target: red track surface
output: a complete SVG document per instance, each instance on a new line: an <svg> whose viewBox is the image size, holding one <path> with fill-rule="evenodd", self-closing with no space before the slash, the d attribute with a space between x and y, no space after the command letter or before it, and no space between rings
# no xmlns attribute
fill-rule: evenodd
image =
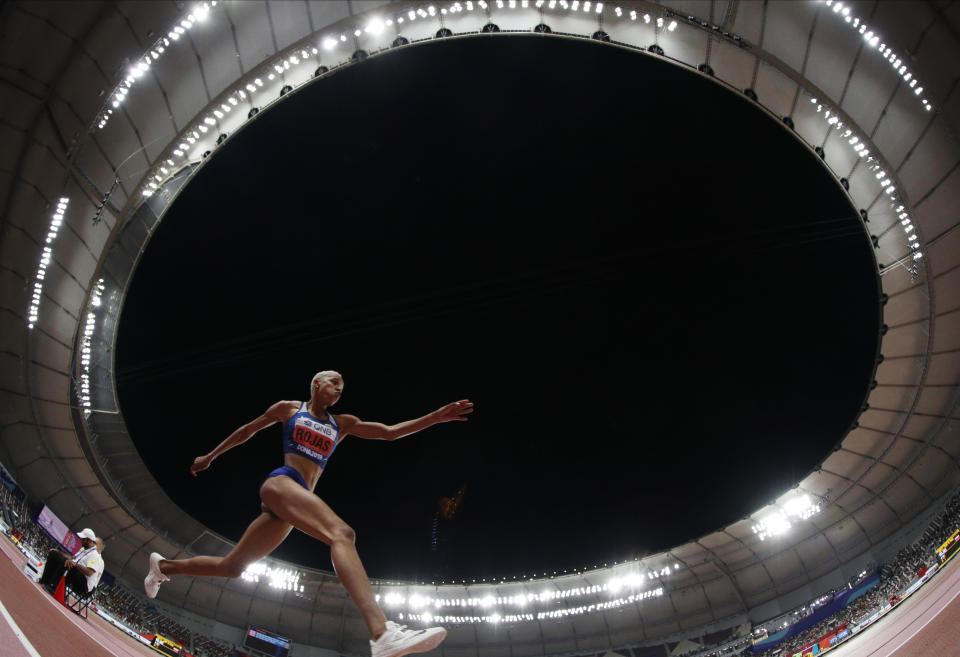
<svg viewBox="0 0 960 657"><path fill-rule="evenodd" d="M29 579L20 571L26 559L5 539L0 539L0 599L20 629L41 657L155 657L156 653L115 629L92 612L86 621L57 603L43 588ZM830 653L830 657L960 657L960 568L959 556L931 581L872 626ZM6 620L0 616L0 657L30 657Z"/></svg>
<svg viewBox="0 0 960 657"><path fill-rule="evenodd" d="M61 605L38 584L26 577L21 570L26 560L6 538L0 536L0 600L27 639L41 657L102 657L110 655L117 657L156 657L157 653L117 630L94 613L89 613L89 619L85 620ZM29 654L4 618L0 617L0 657L29 657Z"/></svg>

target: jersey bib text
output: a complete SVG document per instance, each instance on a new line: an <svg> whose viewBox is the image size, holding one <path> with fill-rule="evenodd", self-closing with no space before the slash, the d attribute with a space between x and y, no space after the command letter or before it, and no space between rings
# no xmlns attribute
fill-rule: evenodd
<svg viewBox="0 0 960 657"><path fill-rule="evenodd" d="M329 456L335 446L336 430L332 426L301 417L296 420L293 428L292 437L293 442L324 456Z"/></svg>

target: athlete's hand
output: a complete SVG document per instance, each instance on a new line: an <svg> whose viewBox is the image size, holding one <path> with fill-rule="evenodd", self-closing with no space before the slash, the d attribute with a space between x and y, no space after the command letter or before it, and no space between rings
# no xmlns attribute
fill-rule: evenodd
<svg viewBox="0 0 960 657"><path fill-rule="evenodd" d="M205 455L196 457L190 468L191 473L195 478L198 472L207 469L211 465L213 458L208 455Z"/></svg>
<svg viewBox="0 0 960 657"><path fill-rule="evenodd" d="M467 415L473 412L473 403L468 400L462 400L445 405L433 413L437 423L452 421L467 421Z"/></svg>

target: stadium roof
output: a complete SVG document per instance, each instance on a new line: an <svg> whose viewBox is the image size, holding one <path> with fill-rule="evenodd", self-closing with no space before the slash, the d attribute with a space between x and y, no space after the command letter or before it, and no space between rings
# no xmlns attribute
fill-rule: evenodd
<svg viewBox="0 0 960 657"><path fill-rule="evenodd" d="M322 66L358 65L365 56L386 56L393 47L424 47L443 28L474 38L503 38L547 24L554 38L610 38L612 47L634 47L638 56L663 57L740 92L750 88L758 103L819 154L849 194L852 208L866 210L866 229L874 238L884 301L881 357L859 421L825 460L771 506L708 536L638 562L547 580L433 587L378 581L388 616L421 614L429 597L436 614L480 619L498 613L500 622L453 622L444 654L500 654L508 642L513 656L588 652L670 639L767 618L845 582L865 566L882 560L960 479L956 422L960 365L960 142L960 7L957 3L694 1L654 3L512 0L481 2L308 2L159 3L155 2L12 2L1 4L3 73L0 262L0 457L33 499L45 501L71 527L89 525L108 540L107 569L137 588L148 552L226 554L231 544L176 508L150 475L129 438L116 400L112 354L119 311L136 262L164 211L221 134L241 130L252 108L279 102L282 87L322 82ZM364 625L333 574L310 571L304 595L249 582L179 578L164 587L160 600L230 625L259 624L281 629L295 640L342 653L367 654Z"/></svg>

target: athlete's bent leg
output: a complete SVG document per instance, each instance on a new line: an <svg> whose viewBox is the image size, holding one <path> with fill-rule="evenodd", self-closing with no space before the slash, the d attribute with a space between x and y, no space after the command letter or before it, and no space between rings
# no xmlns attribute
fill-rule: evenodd
<svg viewBox="0 0 960 657"><path fill-rule="evenodd" d="M386 631L386 619L376 600L368 577L362 564L355 546L355 533L325 502L287 477L273 477L264 482L261 491L261 499L272 512L301 531L329 545L334 569L367 625L373 640L379 637Z"/></svg>
<svg viewBox="0 0 960 657"><path fill-rule="evenodd" d="M292 529L291 524L269 513L264 512L253 521L231 552L226 557L201 556L177 560L162 559L158 561L160 572L165 575L180 575L226 577L237 578L247 566L272 552L286 537Z"/></svg>

